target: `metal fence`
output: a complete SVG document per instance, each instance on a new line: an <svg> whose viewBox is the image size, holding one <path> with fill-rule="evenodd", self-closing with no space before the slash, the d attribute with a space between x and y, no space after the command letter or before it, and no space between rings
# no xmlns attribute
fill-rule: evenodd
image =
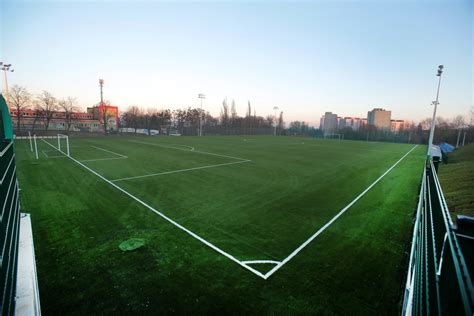
<svg viewBox="0 0 474 316"><path fill-rule="evenodd" d="M473 289L470 275L456 234L434 165L431 161L425 168L422 182L414 227L413 238L403 304L402 315L472 315L474 303Z"/></svg>
<svg viewBox="0 0 474 316"><path fill-rule="evenodd" d="M0 315L6 315L13 314L15 305L15 295L17 267L19 232L20 209L18 185L16 175L15 154L13 140L5 140L0 143L0 206L2 209L0 217Z"/></svg>

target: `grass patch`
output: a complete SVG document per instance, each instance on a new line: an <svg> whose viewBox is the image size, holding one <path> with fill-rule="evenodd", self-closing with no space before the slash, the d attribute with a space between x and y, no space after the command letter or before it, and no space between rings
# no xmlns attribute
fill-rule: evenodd
<svg viewBox="0 0 474 316"><path fill-rule="evenodd" d="M119 246L120 250L125 251L123 252L129 251L133 251L142 247L145 245L145 241L144 239L136 238L132 238L122 242Z"/></svg>
<svg viewBox="0 0 474 316"><path fill-rule="evenodd" d="M460 148L449 154L449 163L445 165L443 163L439 168L439 176L442 187L453 221L456 221L456 215L467 215L474 216L474 193L473 189L474 185L474 143Z"/></svg>

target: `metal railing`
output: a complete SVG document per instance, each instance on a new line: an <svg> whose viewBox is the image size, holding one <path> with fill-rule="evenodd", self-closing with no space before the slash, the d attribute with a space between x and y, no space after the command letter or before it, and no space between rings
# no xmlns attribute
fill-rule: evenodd
<svg viewBox="0 0 474 316"><path fill-rule="evenodd" d="M16 175L15 154L13 140L0 143L0 206L1 210L0 217L0 315L9 315L14 313L15 303L15 296L18 252L20 209L18 185Z"/></svg>
<svg viewBox="0 0 474 316"><path fill-rule="evenodd" d="M471 280L453 225L438 177L433 162L428 162L425 168L420 192L413 233L413 237L402 311L402 315L472 315L474 303L473 288Z"/></svg>

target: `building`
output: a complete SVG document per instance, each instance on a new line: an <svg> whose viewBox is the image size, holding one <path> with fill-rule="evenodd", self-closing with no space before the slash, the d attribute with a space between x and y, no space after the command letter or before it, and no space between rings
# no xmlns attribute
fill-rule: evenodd
<svg viewBox="0 0 474 316"><path fill-rule="evenodd" d="M391 120L391 131L394 132L398 132L402 131L406 128L406 124L404 120Z"/></svg>
<svg viewBox="0 0 474 316"><path fill-rule="evenodd" d="M104 123L104 117L106 117L107 127L108 130L118 130L119 126L119 122L118 113L119 111L117 106L102 105L87 108L87 113L93 115L93 120L98 120L102 128Z"/></svg>
<svg viewBox="0 0 474 316"><path fill-rule="evenodd" d="M94 107L88 108L86 113L83 112L67 113L63 111L55 111L50 114L49 126L48 123L48 114L43 111L35 109L28 109L22 110L18 114L16 109L12 107L9 109L10 115L13 120L14 127L17 128L17 117L20 116L20 129L27 130L45 130L48 124L48 130L64 130L77 131L98 132L103 130L103 122L104 112L108 119L108 130L118 130L118 107L114 106L96 106Z"/></svg>
<svg viewBox="0 0 474 316"><path fill-rule="evenodd" d="M360 127L364 125L363 123L363 119L356 117L343 117L345 118L341 119L340 124L339 123L340 128L350 128L355 131L359 130Z"/></svg>
<svg viewBox="0 0 474 316"><path fill-rule="evenodd" d="M321 129L323 130L325 135L328 135L336 132L338 128L338 118L337 114L333 114L332 112L326 112L322 118L321 119L321 123L320 127L322 127Z"/></svg>
<svg viewBox="0 0 474 316"><path fill-rule="evenodd" d="M387 111L381 108L374 108L373 110L368 112L367 119L368 125L371 125L376 127L380 129L389 130L391 129L391 111Z"/></svg>

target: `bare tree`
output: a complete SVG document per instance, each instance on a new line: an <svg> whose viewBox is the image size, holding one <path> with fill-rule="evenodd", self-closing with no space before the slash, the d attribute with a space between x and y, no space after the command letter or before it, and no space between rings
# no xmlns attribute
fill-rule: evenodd
<svg viewBox="0 0 474 316"><path fill-rule="evenodd" d="M64 111L66 124L66 131L69 132L71 126L74 120L77 120L77 112L79 111L76 98L70 97L65 98L67 99L61 99L63 100L59 101L58 106Z"/></svg>
<svg viewBox="0 0 474 316"><path fill-rule="evenodd" d="M25 87L14 85L10 90L9 94L9 98L10 104L16 111L16 115L17 127L18 131L20 128L20 123L23 112L26 108L30 106L31 99L31 95Z"/></svg>
<svg viewBox="0 0 474 316"><path fill-rule="evenodd" d="M148 135L150 135L150 130L152 127L152 123L154 119L157 115L157 110L153 108L148 108L147 110L143 109L141 111L143 115L144 119L144 127L147 131Z"/></svg>
<svg viewBox="0 0 474 316"><path fill-rule="evenodd" d="M221 124L223 125L226 132L227 134L229 119L229 109L227 104L227 100L226 97L223 101L222 105L221 114Z"/></svg>
<svg viewBox="0 0 474 316"><path fill-rule="evenodd" d="M453 120L452 122L453 128L458 129L463 128L465 125L465 120L464 116L460 115L457 115Z"/></svg>
<svg viewBox="0 0 474 316"><path fill-rule="evenodd" d="M234 125L235 125L235 122L238 116L236 109L236 104L234 99L233 98L231 105L231 124Z"/></svg>
<svg viewBox="0 0 474 316"><path fill-rule="evenodd" d="M141 113L141 112L138 106L132 106L127 110L128 116L128 121L129 119L128 125L133 128L135 129L135 134L137 130L139 122L139 117Z"/></svg>
<svg viewBox="0 0 474 316"><path fill-rule="evenodd" d="M37 105L36 103L37 108L40 112L43 119L44 119L45 125L45 130L47 131L49 127L50 122L54 114L58 109L58 104L56 99L48 92L44 90L42 93L37 96Z"/></svg>
<svg viewBox="0 0 474 316"><path fill-rule="evenodd" d="M470 120L469 125L472 127L474 123L474 106L472 106L470 110Z"/></svg>
<svg viewBox="0 0 474 316"><path fill-rule="evenodd" d="M456 143L456 147L459 147L461 134L462 130L465 126L465 120L463 116L462 115L458 115L453 119L452 124L453 128L458 130L457 140Z"/></svg>
<svg viewBox="0 0 474 316"><path fill-rule="evenodd" d="M38 108L36 108L33 113L33 122L31 128L31 133L33 133L35 129L37 122L41 119L41 115L42 111Z"/></svg>
<svg viewBox="0 0 474 316"><path fill-rule="evenodd" d="M280 134L282 133L284 127L283 112L284 111L281 111L279 117L278 122L278 126L277 128Z"/></svg>

